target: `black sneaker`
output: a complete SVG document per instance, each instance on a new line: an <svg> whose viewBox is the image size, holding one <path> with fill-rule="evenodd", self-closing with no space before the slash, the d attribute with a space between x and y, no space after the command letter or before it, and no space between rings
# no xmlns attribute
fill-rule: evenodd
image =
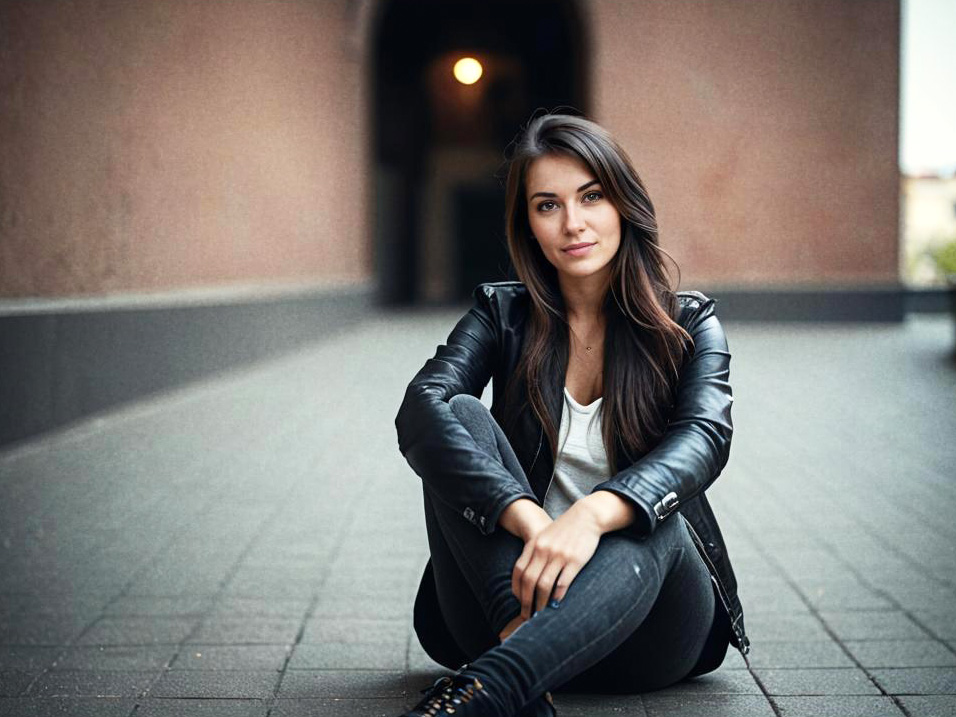
<svg viewBox="0 0 956 717"><path fill-rule="evenodd" d="M451 676L444 676L435 681L431 687L421 690L425 697L410 711L400 717L443 717L447 715L456 715L456 717L487 717L495 712L488 693L478 678L458 673Z"/></svg>

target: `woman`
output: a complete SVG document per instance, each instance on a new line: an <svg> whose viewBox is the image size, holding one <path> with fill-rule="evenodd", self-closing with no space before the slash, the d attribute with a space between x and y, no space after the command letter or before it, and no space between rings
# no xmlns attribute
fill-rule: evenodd
<svg viewBox="0 0 956 717"><path fill-rule="evenodd" d="M410 715L445 713L502 717L556 714L548 690L623 692L649 691L718 668L729 644L748 651L734 577L716 521L703 493L727 462L732 431L728 346L710 300L698 292L672 292L665 272L653 206L627 155L603 128L583 118L553 114L534 118L516 143L508 173L506 219L509 250L520 281L483 284L474 291L475 303L409 385L396 420L400 449L423 482L426 525L431 555L415 604L415 629L427 654L456 673L436 681ZM493 404L490 412L477 400L493 378Z"/></svg>

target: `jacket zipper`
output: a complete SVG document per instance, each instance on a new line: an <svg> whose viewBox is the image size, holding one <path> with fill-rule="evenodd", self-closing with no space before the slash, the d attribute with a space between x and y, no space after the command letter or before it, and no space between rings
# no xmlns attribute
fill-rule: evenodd
<svg viewBox="0 0 956 717"><path fill-rule="evenodd" d="M698 548L698 551L708 567L711 577L717 588L717 592L723 606L731 622L732 629L737 637L740 645L739 649L743 656L749 654L749 641L746 637L738 628L739 618L734 616L726 597L726 592L724 587L717 576L717 571L715 567L707 554L702 541L688 519L681 514L680 516Z"/></svg>

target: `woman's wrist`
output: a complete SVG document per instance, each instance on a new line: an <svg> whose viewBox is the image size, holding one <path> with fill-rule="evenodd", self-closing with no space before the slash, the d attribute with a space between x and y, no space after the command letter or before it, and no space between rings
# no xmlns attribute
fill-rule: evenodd
<svg viewBox="0 0 956 717"><path fill-rule="evenodd" d="M520 498L507 505L499 516L498 523L506 530L526 542L532 536L552 522L550 516L535 502L528 498Z"/></svg>
<svg viewBox="0 0 956 717"><path fill-rule="evenodd" d="M622 529L633 523L636 517L636 508L631 502L613 492L605 490L598 490L575 502L573 506L588 513L602 534Z"/></svg>

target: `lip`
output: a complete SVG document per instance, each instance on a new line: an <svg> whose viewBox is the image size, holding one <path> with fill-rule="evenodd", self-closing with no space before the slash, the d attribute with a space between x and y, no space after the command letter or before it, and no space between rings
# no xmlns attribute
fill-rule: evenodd
<svg viewBox="0 0 956 717"><path fill-rule="evenodd" d="M579 243L571 245L561 250L573 256L582 256L588 253L591 248L596 245L596 241L591 243Z"/></svg>

